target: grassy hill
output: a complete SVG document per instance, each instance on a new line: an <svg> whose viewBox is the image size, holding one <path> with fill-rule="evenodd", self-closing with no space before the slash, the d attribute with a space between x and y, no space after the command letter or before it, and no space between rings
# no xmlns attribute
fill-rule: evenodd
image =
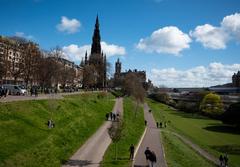
<svg viewBox="0 0 240 167"><path fill-rule="evenodd" d="M19 166L30 167L50 167L59 166L71 156L99 127L104 121L106 113L111 111L113 107L114 101L112 96L101 93L96 93L94 94L87 94L68 96L61 100L47 100L27 101L4 103L0 103L0 130L1 128L0 137L0 166L5 167L15 167ZM51 129L48 128L47 122L51 117L55 123L55 127Z"/></svg>
<svg viewBox="0 0 240 167"><path fill-rule="evenodd" d="M200 164L205 162L202 161L205 159L197 158L196 155L197 153L192 150L192 151L183 144L179 139L172 135L165 132L170 131L174 131L189 138L195 143L201 147L205 149L214 155L218 158L222 154L227 153L229 157L230 167L239 167L240 161L240 132L230 126L222 124L222 121L212 119L195 114L187 113L176 111L169 107L163 104L150 100L149 99L148 103L152 109L156 121L169 121L167 129L164 129L162 133L163 138L166 149L166 153L167 159L171 165L168 166L176 166L174 162L177 162L178 166L182 166L186 167L197 166L204 166ZM182 155L188 155L184 158L181 158ZM182 161L184 160L189 162L189 163ZM195 166L190 162L194 162ZM210 166L212 164L207 164Z"/></svg>

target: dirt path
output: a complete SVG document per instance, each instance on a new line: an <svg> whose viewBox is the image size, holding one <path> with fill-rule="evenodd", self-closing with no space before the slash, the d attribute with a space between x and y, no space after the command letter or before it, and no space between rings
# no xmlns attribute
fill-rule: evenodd
<svg viewBox="0 0 240 167"><path fill-rule="evenodd" d="M197 145L192 142L192 141L181 135L175 132L171 132L167 130L164 130L164 132L167 132L172 134L179 138L179 139L189 146L194 150L200 154L202 156L216 165L219 165L219 161L218 158L215 157L208 152L201 148Z"/></svg>
<svg viewBox="0 0 240 167"><path fill-rule="evenodd" d="M108 129L111 125L111 121L106 121L87 141L86 142L70 159L63 167L74 167L78 166L83 167L83 166L92 167L98 167L103 158L104 154L108 147L111 143L111 139L108 134ZM123 102L122 98L117 98L119 99L116 99L115 105L112 111L112 112L120 114L120 116L122 116L123 110Z"/></svg>
<svg viewBox="0 0 240 167"><path fill-rule="evenodd" d="M134 159L133 166L136 167L144 167L149 166L148 162L146 160L145 154L144 154L146 147L149 147L150 150L154 151L157 157L157 163L153 166L156 167L167 167L163 148L160 136L160 130L156 127L156 123L153 117L152 113L149 113L149 108L147 104L144 104L144 115L145 119L147 122L147 127L146 132L141 142L140 146L137 151Z"/></svg>

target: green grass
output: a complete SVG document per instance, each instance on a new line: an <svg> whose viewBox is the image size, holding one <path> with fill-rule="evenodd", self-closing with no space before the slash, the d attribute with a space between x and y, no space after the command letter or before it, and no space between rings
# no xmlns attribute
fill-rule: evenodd
<svg viewBox="0 0 240 167"><path fill-rule="evenodd" d="M104 121L105 117L105 113L111 111L114 103L112 95L101 98L97 98L97 94L83 94L81 95L66 96L63 100L45 100L13 102L0 104L0 150L0 166L16 167L20 166L29 167L52 167L59 166L71 156L99 127ZM51 117L55 123L55 128L49 130L46 124Z"/></svg>
<svg viewBox="0 0 240 167"><path fill-rule="evenodd" d="M240 133L233 128L229 126L225 125L220 121L201 116L196 114L186 113L178 111L175 111L169 107L163 104L150 100L148 102L153 111L156 120L160 121L170 121L167 130L174 131L187 137L197 144L201 147L207 150L218 158L220 154L228 153L229 156L230 166L235 167L239 167L240 161Z"/></svg>
<svg viewBox="0 0 240 167"><path fill-rule="evenodd" d="M124 125L123 136L119 142L118 141L117 147L118 151L117 152L118 156L118 160L115 160L115 144L111 144L105 154L104 159L101 164L102 167L127 167L131 166L131 161L129 161L129 148L131 144L134 144L135 146L136 147L140 138L143 133L145 127L144 122L144 118L143 109L141 108L139 109L136 117L135 118L134 109L134 105L131 99L129 98L125 98L124 101L123 105L124 109L124 113L123 115L124 117L123 122L124 120Z"/></svg>
<svg viewBox="0 0 240 167"><path fill-rule="evenodd" d="M213 167L214 165L207 161L202 157L200 156L195 152L188 146L185 144L178 138L172 134L167 132L163 132L161 133L164 145L165 155L166 153L167 162L169 167Z"/></svg>

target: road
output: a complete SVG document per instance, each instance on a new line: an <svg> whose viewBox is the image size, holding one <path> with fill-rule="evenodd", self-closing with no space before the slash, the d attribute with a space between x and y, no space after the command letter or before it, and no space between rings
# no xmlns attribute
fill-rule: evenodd
<svg viewBox="0 0 240 167"><path fill-rule="evenodd" d="M111 143L111 139L108 134L108 129L111 125L112 121L106 121L87 141L85 143L69 160L63 167L74 167L78 166L81 167L85 166L90 167L96 167L100 166L100 162L102 161L104 154L108 147ZM113 109L112 112L113 112L117 114L118 113L121 117L123 113L123 102L122 98L117 98Z"/></svg>
<svg viewBox="0 0 240 167"><path fill-rule="evenodd" d="M156 126L156 123L152 114L152 113L149 112L149 108L147 104L144 104L144 115L145 119L147 122L147 127L146 132L144 136L142 141L134 159L133 166L136 167L145 167L149 166L148 161L147 163L145 155L144 153L146 149L146 147L149 147L150 150L155 152L157 159L157 163L153 166L156 167L167 167L163 148L160 136L160 128L159 130Z"/></svg>

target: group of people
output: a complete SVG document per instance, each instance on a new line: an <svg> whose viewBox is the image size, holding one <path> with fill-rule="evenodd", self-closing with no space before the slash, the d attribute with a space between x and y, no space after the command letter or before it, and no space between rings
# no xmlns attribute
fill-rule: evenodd
<svg viewBox="0 0 240 167"><path fill-rule="evenodd" d="M158 128L166 128L167 126L167 122L156 122L157 129Z"/></svg>
<svg viewBox="0 0 240 167"><path fill-rule="evenodd" d="M223 155L220 155L219 159L220 163L220 167L227 167L228 165L228 157L226 153L223 157Z"/></svg>
<svg viewBox="0 0 240 167"><path fill-rule="evenodd" d="M38 96L38 92L37 88L35 88L31 87L30 90L31 97L33 95L35 95L36 98Z"/></svg>
<svg viewBox="0 0 240 167"><path fill-rule="evenodd" d="M118 119L119 115L120 114L116 114L112 112L108 113L106 113L106 116L105 114L107 122L108 120L112 121L116 121Z"/></svg>
<svg viewBox="0 0 240 167"><path fill-rule="evenodd" d="M50 120L48 120L47 124L49 129L56 127L55 126L55 124L51 118Z"/></svg>

